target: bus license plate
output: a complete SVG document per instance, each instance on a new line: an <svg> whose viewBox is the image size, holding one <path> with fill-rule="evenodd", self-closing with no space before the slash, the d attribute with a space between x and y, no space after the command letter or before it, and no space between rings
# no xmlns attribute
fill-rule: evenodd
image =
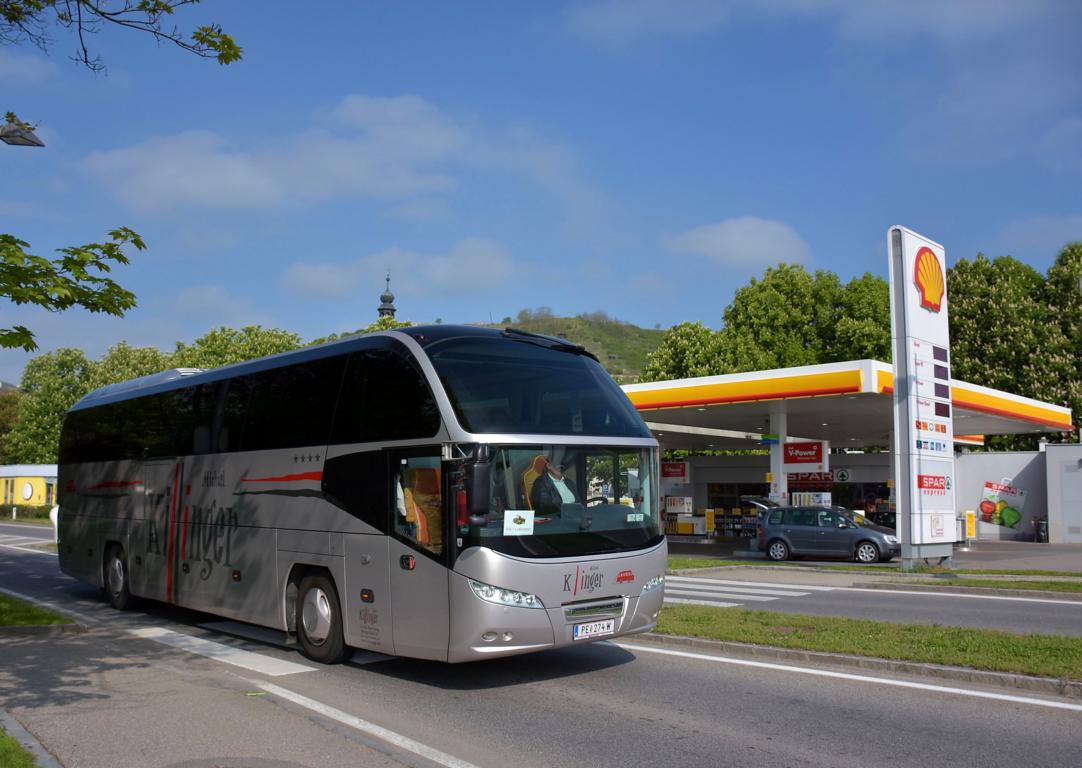
<svg viewBox="0 0 1082 768"><path fill-rule="evenodd" d="M573 640L585 639L614 634L615 628L615 619L607 619L609 620L598 621L573 625Z"/></svg>

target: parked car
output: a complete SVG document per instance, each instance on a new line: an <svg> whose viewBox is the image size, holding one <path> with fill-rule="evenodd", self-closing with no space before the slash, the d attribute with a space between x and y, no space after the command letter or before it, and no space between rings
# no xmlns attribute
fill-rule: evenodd
<svg viewBox="0 0 1082 768"><path fill-rule="evenodd" d="M871 524L859 525L850 518L835 509L824 507L778 507L763 513L760 518L759 547L771 560L786 560L793 556L816 555L849 557L864 563L885 562L900 554L900 546L894 531Z"/></svg>
<svg viewBox="0 0 1082 768"><path fill-rule="evenodd" d="M746 507L751 507L760 514L764 511L775 508L780 506L777 502L765 496L753 495L740 495L740 501Z"/></svg>

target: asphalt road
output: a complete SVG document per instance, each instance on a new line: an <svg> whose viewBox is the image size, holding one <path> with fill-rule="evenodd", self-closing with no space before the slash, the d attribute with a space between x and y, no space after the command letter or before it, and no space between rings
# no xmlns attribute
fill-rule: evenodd
<svg viewBox="0 0 1082 768"><path fill-rule="evenodd" d="M943 593L907 592L898 584L899 591L872 588L859 585L872 583L875 577L849 573L804 572L793 570L743 568L719 571L710 575L668 576L666 584L666 602L678 601L827 616L843 616L900 623L936 624L1001 630L1025 634L1033 632L1082 637L1082 600L1040 596L997 596L949 593L949 582Z"/></svg>
<svg viewBox="0 0 1082 768"><path fill-rule="evenodd" d="M824 669L760 665L697 654L669 656L637 639L458 666L375 657L329 669L312 664L290 649L235 639L203 628L207 616L154 604L122 615L100 603L95 590L58 575L54 556L0 548L0 586L80 612L91 631L45 638L0 638L0 702L68 766L246 767L427 765L488 766L840 766L949 764L953 766L1082 765L1081 703L1034 696L1032 701L1004 701L937 689L889 686L882 681L822 676ZM223 653L209 659L199 641L272 664L289 663L291 670L273 677ZM1053 708L1038 703L1074 706L1075 710Z"/></svg>

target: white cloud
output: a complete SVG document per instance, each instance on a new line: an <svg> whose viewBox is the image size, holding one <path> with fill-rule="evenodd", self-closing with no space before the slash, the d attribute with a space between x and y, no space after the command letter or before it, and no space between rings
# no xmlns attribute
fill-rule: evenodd
<svg viewBox="0 0 1082 768"><path fill-rule="evenodd" d="M59 69L55 63L41 56L20 54L10 50L0 49L0 69L5 87L22 87L27 88L40 86L57 76ZM31 116L19 115L24 119L32 121ZM12 107L8 104L7 109Z"/></svg>
<svg viewBox="0 0 1082 768"><path fill-rule="evenodd" d="M999 245L1001 251L1033 263L1051 263L1060 250L1068 243L1082 241L1082 214L1059 216L1038 216L1021 219L1008 223L1003 229L996 241Z"/></svg>
<svg viewBox="0 0 1082 768"><path fill-rule="evenodd" d="M697 227L670 240L670 247L675 251L706 256L727 267L757 267L780 262L800 263L806 260L809 254L809 247L790 226L782 222L749 216L743 216Z"/></svg>
<svg viewBox="0 0 1082 768"><path fill-rule="evenodd" d="M479 294L505 283L514 273L522 274L522 266L515 263L499 243L483 237L470 237L460 241L447 253L424 253L398 248L394 248L345 262L298 262L289 267L282 279L282 288L289 293L315 299L352 299L362 292L362 287L382 284L384 276L390 271L393 290L412 297L437 297L453 292Z"/></svg>
<svg viewBox="0 0 1082 768"><path fill-rule="evenodd" d="M197 130L149 139L135 146L96 152L83 161L83 169L114 195L138 210L174 212L178 207L236 210L269 209L349 197L371 198L391 202L390 214L405 218L432 218L446 214L442 198L460 185L456 175L467 170L506 174L524 180L596 223L606 198L580 176L573 154L565 147L540 136L527 127L517 126L491 131L467 130L434 105L412 94L384 99L352 94L321 115L323 126L304 130L290 129L257 146L237 147L215 131Z"/></svg>
<svg viewBox="0 0 1082 768"><path fill-rule="evenodd" d="M83 166L116 195L138 209L146 210L163 209L178 205L203 205L212 207L249 208L277 204L283 201L286 193L277 179L251 155L229 150L224 139L209 131L191 131L172 136L151 139L134 147L90 154Z"/></svg>

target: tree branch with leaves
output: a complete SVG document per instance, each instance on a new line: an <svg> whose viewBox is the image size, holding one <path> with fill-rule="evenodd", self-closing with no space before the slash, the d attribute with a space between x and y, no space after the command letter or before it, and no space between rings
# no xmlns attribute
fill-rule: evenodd
<svg viewBox="0 0 1082 768"><path fill-rule="evenodd" d="M8 234L0 234L0 285L8 299L16 305L33 305L57 312L79 305L91 312L121 316L136 305L136 296L107 276L111 271L111 264L127 265L129 260L122 249L126 244L143 251L146 246L138 234L124 226L109 232L110 241L57 249L63 256L53 260L27 253L28 243ZM17 325L10 328L0 328L0 347L34 351L37 347L33 334L26 326Z"/></svg>
<svg viewBox="0 0 1082 768"><path fill-rule="evenodd" d="M51 42L46 31L51 24L73 31L78 41L78 54L71 57L93 71L104 70L102 59L91 52L87 38L109 25L150 34L158 43L167 42L203 58L212 58L224 65L241 59L242 51L233 38L215 24L199 26L187 37L177 26L168 26L177 8L197 5L200 0L55 0L0 0L0 42L12 44L29 43L47 52Z"/></svg>

